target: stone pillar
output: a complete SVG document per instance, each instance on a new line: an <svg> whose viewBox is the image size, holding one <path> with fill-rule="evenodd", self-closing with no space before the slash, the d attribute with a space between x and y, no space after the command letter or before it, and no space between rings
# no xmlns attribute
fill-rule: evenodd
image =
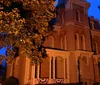
<svg viewBox="0 0 100 85"><path fill-rule="evenodd" d="M37 68L37 79L39 79L39 74L40 70L39 72L40 68L39 69L40 65L38 63Z"/></svg>
<svg viewBox="0 0 100 85"><path fill-rule="evenodd" d="M55 57L53 57L53 79L55 79Z"/></svg>
<svg viewBox="0 0 100 85"><path fill-rule="evenodd" d="M18 78L19 70L19 58L18 56L15 60L14 69L14 77Z"/></svg>
<svg viewBox="0 0 100 85"><path fill-rule="evenodd" d="M10 66L11 67L10 70L10 76L12 76L13 72L13 61Z"/></svg>
<svg viewBox="0 0 100 85"><path fill-rule="evenodd" d="M67 77L68 81L66 82L70 83L70 68L69 64L70 60L70 56L67 56Z"/></svg>
<svg viewBox="0 0 100 85"><path fill-rule="evenodd" d="M24 79L25 84L29 83L29 72L30 68L29 70L30 64L30 59L28 58L26 58L26 61L25 65L26 63L25 68L25 81Z"/></svg>
<svg viewBox="0 0 100 85"><path fill-rule="evenodd" d="M51 79L51 56L49 59L49 79Z"/></svg>
<svg viewBox="0 0 100 85"><path fill-rule="evenodd" d="M65 70L66 72L65 68L66 70L65 65L66 67L65 62L65 58L64 58L63 62L64 66L63 64L64 68L64 83L65 81L66 77L66 73Z"/></svg>
<svg viewBox="0 0 100 85"><path fill-rule="evenodd" d="M49 83L51 83L51 55L49 58Z"/></svg>
<svg viewBox="0 0 100 85"><path fill-rule="evenodd" d="M13 61L10 65L10 76L13 76Z"/></svg>
<svg viewBox="0 0 100 85"><path fill-rule="evenodd" d="M32 65L31 74L31 85L35 85L35 65L36 64Z"/></svg>

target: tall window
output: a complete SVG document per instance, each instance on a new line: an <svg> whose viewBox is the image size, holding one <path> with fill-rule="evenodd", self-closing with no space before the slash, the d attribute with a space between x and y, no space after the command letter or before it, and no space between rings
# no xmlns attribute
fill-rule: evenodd
<svg viewBox="0 0 100 85"><path fill-rule="evenodd" d="M76 20L79 21L80 21L80 15L78 9L76 12Z"/></svg>
<svg viewBox="0 0 100 85"><path fill-rule="evenodd" d="M63 11L62 16L62 24L64 24L65 20L65 13Z"/></svg>
<svg viewBox="0 0 100 85"><path fill-rule="evenodd" d="M77 34L75 34L75 48L76 50L79 49L79 35Z"/></svg>
<svg viewBox="0 0 100 85"><path fill-rule="evenodd" d="M39 71L39 77L42 78L49 78L49 58L44 58L42 63L40 63L40 71L39 69L40 73Z"/></svg>
<svg viewBox="0 0 100 85"><path fill-rule="evenodd" d="M61 49L67 50L67 35L65 35L65 36L61 38Z"/></svg>
<svg viewBox="0 0 100 85"><path fill-rule="evenodd" d="M48 43L49 47L52 47L53 49L54 45L54 37L52 36L49 37L49 42Z"/></svg>
<svg viewBox="0 0 100 85"><path fill-rule="evenodd" d="M54 37L53 36L49 36L46 40L43 45L47 47L55 48L54 47Z"/></svg>
<svg viewBox="0 0 100 85"><path fill-rule="evenodd" d="M55 78L61 79L60 78L62 79L64 76L64 69L63 64L64 66L64 61L62 57L59 56L55 58Z"/></svg>
<svg viewBox="0 0 100 85"><path fill-rule="evenodd" d="M98 52L98 46L96 42L94 42L93 45L93 50L96 55Z"/></svg>
<svg viewBox="0 0 100 85"><path fill-rule="evenodd" d="M85 38L83 34L81 37L81 49L83 50L87 49L85 47Z"/></svg>

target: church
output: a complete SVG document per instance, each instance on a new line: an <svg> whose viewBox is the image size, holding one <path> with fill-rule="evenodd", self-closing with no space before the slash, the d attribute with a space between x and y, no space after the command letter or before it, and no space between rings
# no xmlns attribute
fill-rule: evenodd
<svg viewBox="0 0 100 85"><path fill-rule="evenodd" d="M17 57L13 69L13 65L11 64L8 65L7 74L7 78L11 76L13 71L13 76L19 79L20 85L26 85L45 84L59 84L78 83L83 82L83 85L93 85L93 83L99 83L100 81L100 36L100 21L97 20L92 17L88 17L88 10L90 6L90 3L86 2L86 0L60 0L58 1L57 10L57 15L56 24L54 25L54 29L49 32L49 36L48 36L43 45L45 46L48 56L48 57L43 59L43 62L37 65L32 65L30 61L27 57Z"/></svg>

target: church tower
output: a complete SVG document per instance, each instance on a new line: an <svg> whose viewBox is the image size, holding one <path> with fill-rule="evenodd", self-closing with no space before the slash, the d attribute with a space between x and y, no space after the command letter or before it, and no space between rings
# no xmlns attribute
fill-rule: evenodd
<svg viewBox="0 0 100 85"><path fill-rule="evenodd" d="M87 25L88 25L88 9L90 5L89 3L84 0L58 0L58 3L57 8L59 8L59 10L57 11L60 11L60 12L58 12L58 14L58 19L60 15L60 18L61 20L61 16L62 16L63 20L64 19L66 20L62 21L62 25L64 22L71 20L69 21L79 22L84 25L84 24ZM61 12L60 9L61 10L62 9L64 13L62 13L62 15L59 14L61 14Z"/></svg>
<svg viewBox="0 0 100 85"><path fill-rule="evenodd" d="M78 49L89 50L90 52L91 48L91 44L90 46L91 41L89 41L90 39L90 35L89 30L90 30L89 26L88 17L88 9L90 5L89 3L84 0L60 0L58 1L57 10L57 23L56 25L61 27L64 31L65 30L70 34L68 35L69 37L68 41L69 45L68 50L74 50ZM76 36L78 41L77 44L76 46L75 44L75 40ZM70 36L72 36L71 41L70 40ZM65 27L63 29L63 26L67 26ZM72 32L74 33L71 33Z"/></svg>

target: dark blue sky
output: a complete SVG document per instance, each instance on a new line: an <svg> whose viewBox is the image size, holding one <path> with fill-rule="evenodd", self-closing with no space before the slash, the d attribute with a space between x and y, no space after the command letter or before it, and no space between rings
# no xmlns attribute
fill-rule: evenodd
<svg viewBox="0 0 100 85"><path fill-rule="evenodd" d="M85 0L91 4L91 5L88 11L88 15L90 16L94 16L95 18L100 20L100 9L98 9L98 6L100 6L100 0ZM0 54L5 54L5 50L4 49L6 48L3 48L0 50ZM55 1L58 2L58 0Z"/></svg>
<svg viewBox="0 0 100 85"><path fill-rule="evenodd" d="M94 16L95 18L100 20L100 9L97 7L100 6L100 0L86 0L87 2L91 3L91 5L88 11L88 15L90 16Z"/></svg>

